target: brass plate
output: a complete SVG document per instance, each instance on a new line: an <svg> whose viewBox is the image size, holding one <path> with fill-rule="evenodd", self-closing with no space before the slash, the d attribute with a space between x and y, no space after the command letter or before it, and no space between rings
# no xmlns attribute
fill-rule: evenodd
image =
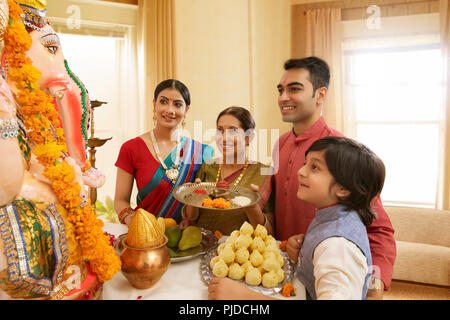
<svg viewBox="0 0 450 320"><path fill-rule="evenodd" d="M207 207L203 207L201 203L210 194L216 189L216 182L202 182L200 183L187 183L182 185L175 188L173 192L174 197L180 202L184 204L199 208L206 208L209 210L216 210L223 211L234 210L254 205L260 201L261 197L259 193L247 188L239 186L230 185L228 192L224 197L228 202L229 200L232 208L226 209L213 208ZM232 200L238 196L242 196L247 197L250 201L250 203L244 206L239 206L235 204ZM207 194L201 194L193 192L196 189L201 189L205 190Z"/></svg>

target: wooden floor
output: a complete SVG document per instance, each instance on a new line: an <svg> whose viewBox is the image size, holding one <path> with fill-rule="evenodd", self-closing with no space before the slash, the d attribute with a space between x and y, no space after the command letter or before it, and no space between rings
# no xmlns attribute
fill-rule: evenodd
<svg viewBox="0 0 450 320"><path fill-rule="evenodd" d="M450 300L450 287L443 287L427 285L418 284L410 282L397 281L393 280L389 291L385 291L383 298L383 300Z"/></svg>

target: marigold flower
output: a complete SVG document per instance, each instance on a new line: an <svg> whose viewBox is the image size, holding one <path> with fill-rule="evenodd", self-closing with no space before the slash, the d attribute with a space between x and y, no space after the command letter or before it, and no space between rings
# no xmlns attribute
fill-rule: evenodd
<svg viewBox="0 0 450 320"><path fill-rule="evenodd" d="M231 205L229 201L227 201L223 198L217 198L213 200L209 198L206 198L202 200L202 206L205 207L216 208L223 209L227 209L231 208Z"/></svg>
<svg viewBox="0 0 450 320"><path fill-rule="evenodd" d="M279 246L280 250L285 251L286 251L287 240L284 240L283 242L282 240Z"/></svg>
<svg viewBox="0 0 450 320"><path fill-rule="evenodd" d="M36 145L33 150L33 152L37 157L38 161L46 167L48 167L56 162L56 160L60 158L61 154L62 153L60 152L64 150L64 146L59 145L55 142L50 143L41 145Z"/></svg>
<svg viewBox="0 0 450 320"><path fill-rule="evenodd" d="M283 285L282 291L282 295L286 297L296 296L296 288L291 284L293 283L288 282L284 287Z"/></svg>

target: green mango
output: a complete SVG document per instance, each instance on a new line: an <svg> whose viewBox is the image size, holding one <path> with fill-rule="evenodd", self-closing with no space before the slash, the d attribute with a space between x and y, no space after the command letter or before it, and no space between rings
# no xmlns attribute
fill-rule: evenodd
<svg viewBox="0 0 450 320"><path fill-rule="evenodd" d="M168 238L167 246L171 248L176 248L182 236L182 232L177 226L173 226L171 227L170 227L165 230L165 234Z"/></svg>
<svg viewBox="0 0 450 320"><path fill-rule="evenodd" d="M171 258L179 257L178 256L178 255L172 248L168 247L169 253Z"/></svg>
<svg viewBox="0 0 450 320"><path fill-rule="evenodd" d="M199 228L194 226L188 226L187 228L183 230L181 238L178 244L178 248L181 250L186 250L197 246L201 243L202 239L202 234Z"/></svg>
<svg viewBox="0 0 450 320"><path fill-rule="evenodd" d="M197 246L183 251L178 251L178 253L176 253L177 257L182 257L191 256L196 254L202 251L203 249L204 248L200 245Z"/></svg>

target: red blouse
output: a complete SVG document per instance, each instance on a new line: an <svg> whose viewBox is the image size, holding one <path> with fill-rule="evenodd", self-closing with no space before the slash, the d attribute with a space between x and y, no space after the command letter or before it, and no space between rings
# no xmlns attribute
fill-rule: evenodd
<svg viewBox="0 0 450 320"><path fill-rule="evenodd" d="M137 137L124 143L121 148L115 166L125 171L134 177L135 177L138 190L142 189L153 177L160 164L154 157L141 137Z"/></svg>

